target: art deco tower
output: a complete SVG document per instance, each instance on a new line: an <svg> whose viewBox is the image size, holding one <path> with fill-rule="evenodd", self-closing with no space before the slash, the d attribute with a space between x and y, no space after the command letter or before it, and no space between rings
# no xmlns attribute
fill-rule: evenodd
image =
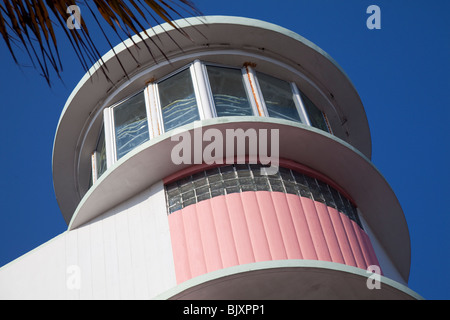
<svg viewBox="0 0 450 320"><path fill-rule="evenodd" d="M320 48L293 32L269 23L245 18L213 16L204 19L192 18L176 22L191 36L190 40L168 25L156 26L144 40L136 36L115 47L121 66L112 51L103 56L109 81L97 65L84 76L68 98L59 122L54 142L53 167L55 193L68 230L0 270L0 298L208 299L416 299L421 297L407 287L410 267L410 239L405 217L392 189L371 162L371 137L363 105L353 85L339 65ZM382 272L373 289L369 269ZM276 170L269 173L263 169L269 155ZM175 162L174 155L185 160ZM145 46L152 48L153 58Z"/></svg>

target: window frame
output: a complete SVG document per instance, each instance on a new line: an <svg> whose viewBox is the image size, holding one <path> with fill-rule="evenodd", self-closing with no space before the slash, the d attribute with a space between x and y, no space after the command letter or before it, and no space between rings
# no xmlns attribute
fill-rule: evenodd
<svg viewBox="0 0 450 320"><path fill-rule="evenodd" d="M90 185L94 185L98 179L97 168L97 151L94 151L91 155L91 174Z"/></svg>
<svg viewBox="0 0 450 320"><path fill-rule="evenodd" d="M299 95L299 99L302 103L303 109L304 110L306 115L308 115L308 119L309 119L309 114L307 110L306 109L305 104L303 100L302 95L304 95L313 105L321 114L324 121L326 128L327 126L328 131L325 131L321 129L316 127L312 124L310 120L308 120L309 124L310 127L316 128L320 130L328 133L334 135L330 124L329 123L326 113L322 111L319 107L317 107L314 103L306 94L302 92L298 89Z"/></svg>
<svg viewBox="0 0 450 320"><path fill-rule="evenodd" d="M247 91L250 94L248 95L253 97L252 102L254 110L254 115L262 117L269 117L268 112L262 93L257 77L256 72L253 67L251 63L244 63L242 70L244 78L244 82L246 83Z"/></svg>
<svg viewBox="0 0 450 320"><path fill-rule="evenodd" d="M301 97L300 90L299 90L297 85L293 82L291 82L291 89L293 92L293 99L300 117L302 123L308 126L312 126L310 121L309 116L304 105L304 103Z"/></svg>
<svg viewBox="0 0 450 320"><path fill-rule="evenodd" d="M198 96L198 103L200 118L201 120L215 118L217 117L214 101L210 83L207 71L207 64L197 59L192 63L192 69L191 73L193 77L194 91L196 92L196 96Z"/></svg>
<svg viewBox="0 0 450 320"><path fill-rule="evenodd" d="M164 123L159 92L159 84L164 81L181 72L188 70L191 78L193 89L200 121L218 117L216 109L212 90L207 68L208 66L240 70L242 75L243 85L252 110L252 116L259 117L270 117L268 112L255 68L255 64L247 62L241 67L232 66L195 59L195 60L169 73L163 77L157 80L153 79L146 83L144 87L113 104L103 109L103 127L105 138L106 160L106 171L110 168L118 161L117 156L116 137L114 113L114 109L140 93L144 94L145 111L147 122L149 141L160 135L165 133ZM286 81L290 86L293 96L293 100L300 118L301 124L312 127L311 121L302 98L303 93L295 82L285 80L280 78L280 80ZM97 155L97 149L91 153L91 164L92 186L98 180ZM318 108L322 114L330 134L334 134L326 115L322 110Z"/></svg>
<svg viewBox="0 0 450 320"><path fill-rule="evenodd" d="M159 84L164 81L186 70L189 70L190 77L192 82L193 89L200 121L205 119L205 117L201 106L203 105L201 100L199 96L199 90L197 87L196 82L198 74L194 71L194 61L172 72L158 80L154 83L155 87L155 106L159 117L158 117L160 125L161 133L162 134L166 132L164 125L164 120L162 114L162 109L159 92Z"/></svg>
<svg viewBox="0 0 450 320"><path fill-rule="evenodd" d="M145 94L145 88L144 88L137 91L107 108L104 110L108 109L107 114L108 124L105 123L105 144L107 139L111 144L109 150L114 153L110 157L111 166L118 161L117 152L116 130L115 123L114 109L137 95L142 93L144 96L145 111L148 130L149 139L150 141L150 127L148 110L147 105L147 98ZM109 139L106 138L106 127L108 126L109 135ZM109 168L109 165L106 166ZM108 153L108 147L107 150Z"/></svg>
<svg viewBox="0 0 450 320"><path fill-rule="evenodd" d="M301 96L295 83L269 75L269 74L264 74L269 77L272 77L285 82L289 85L292 95L292 99L296 108L297 113L299 117L300 121L299 123L307 125L310 123L309 118L303 104L303 101L301 100ZM276 118L270 116L269 112L266 105L264 96L259 83L258 77L256 71L252 70L255 78L255 82L258 88L259 95L264 108L265 116L271 118ZM295 120L290 120L293 121Z"/></svg>
<svg viewBox="0 0 450 320"><path fill-rule="evenodd" d="M158 105L158 96L157 85L152 81L146 83L144 90L145 99L148 124L150 140L162 134L161 129L163 130L162 123L160 117Z"/></svg>
<svg viewBox="0 0 450 320"><path fill-rule="evenodd" d="M243 84L243 88L246 94L252 110L252 116L258 116L258 111L257 106L254 100L255 98L252 93L251 88L245 67L235 67L216 63L208 62L201 62L203 67L203 75L207 86L207 90L209 98L209 103L210 101L209 107L214 118L218 117L213 94L211 84L207 70L208 66L214 67L231 69L240 71L242 75Z"/></svg>
<svg viewBox="0 0 450 320"><path fill-rule="evenodd" d="M106 135L104 125L103 123L100 130L96 140L96 146L94 150L91 154L91 173L90 186L92 186L100 177L98 174L98 165L97 158L99 157L99 153L98 148L102 134L104 135L105 145L105 155L107 159L106 140ZM101 174L105 173L108 168L107 162L105 171Z"/></svg>

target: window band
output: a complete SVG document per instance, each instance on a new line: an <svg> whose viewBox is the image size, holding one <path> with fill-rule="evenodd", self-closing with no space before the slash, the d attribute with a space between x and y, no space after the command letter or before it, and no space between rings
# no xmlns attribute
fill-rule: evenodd
<svg viewBox="0 0 450 320"><path fill-rule="evenodd" d="M271 116L301 122L331 133L332 131L326 114L315 106L310 99L303 94L294 82L284 82L290 85L292 96L292 101L288 103L286 90L277 94L276 77L271 81L275 87L267 87L267 80L264 89L269 92L267 98L272 110L272 116L267 110L264 98L258 83L258 75L263 75L254 71L256 64L249 62L244 63L242 68L229 67L206 63L197 59L193 62L169 74L158 81L152 79L146 83L146 87L135 94L103 110L103 118L105 134L106 156L106 168L110 168L116 161L138 145L167 131L193 121L213 117L231 115L235 116L252 114L258 116ZM208 76L208 67L226 70L241 70L241 84L234 83L238 78L228 71L223 74L229 83L221 83L214 89L219 91L214 95L213 85ZM93 163L91 172L93 184L100 177L97 168ZM122 124L118 129L116 114L119 109L124 109ZM131 102L138 94L143 94L144 98L140 102L144 106L137 106ZM137 113L138 108L143 111L142 115L126 115L127 108ZM248 110L247 103L242 95L245 90L252 111ZM218 98L221 110L219 114L214 96ZM122 136L118 138L116 130L121 130ZM299 115L293 117L294 108ZM142 130L148 131L145 138ZM97 156L92 156L91 162L95 160ZM293 102L297 108L291 107ZM144 129L144 121L148 127ZM278 79L280 83L285 80Z"/></svg>

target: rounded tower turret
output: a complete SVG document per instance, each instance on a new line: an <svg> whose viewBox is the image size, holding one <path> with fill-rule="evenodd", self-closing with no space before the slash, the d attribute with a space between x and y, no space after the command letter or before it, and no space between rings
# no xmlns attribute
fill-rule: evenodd
<svg viewBox="0 0 450 320"><path fill-rule="evenodd" d="M81 252L88 246L92 257L85 261L79 253L77 263L92 266L91 285L95 286L95 270L103 267L108 294L145 291L148 298L181 299L364 298L401 299L418 298L407 286L410 266L410 243L408 229L400 204L390 186L371 162L371 137L367 119L360 97L346 74L327 53L299 35L276 25L247 18L212 16L176 21L190 36L190 40L167 25L153 28L143 40L136 36L115 47L120 64L112 51L102 57L109 81L96 64L81 80L67 101L60 119L54 143L53 168L55 193L70 234L78 232L78 244L74 250ZM374 289L368 285L373 270L380 273L376 279L381 286ZM129 281L119 281L123 269L131 273ZM93 259L94 252L104 252Z"/></svg>

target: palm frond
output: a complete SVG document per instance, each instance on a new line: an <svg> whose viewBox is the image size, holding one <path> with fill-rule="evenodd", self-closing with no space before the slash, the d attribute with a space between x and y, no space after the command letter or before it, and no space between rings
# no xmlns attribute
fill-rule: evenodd
<svg viewBox="0 0 450 320"><path fill-rule="evenodd" d="M183 18L183 15L202 15L190 0L129 0L123 1L111 0L3 0L0 4L0 33L15 63L20 64L17 54L17 50L23 49L34 68L38 69L49 85L51 85L51 76L53 71L59 78L63 69L63 65L58 47L62 42L56 37L56 29L62 29L64 34L71 46L84 70L88 71L91 65L100 60L101 56L91 36L90 31L97 27L106 40L111 49L114 47L109 36L109 29L122 41L124 36L128 38L135 34L143 39L143 35L148 36L159 53L166 57L160 45L147 34L146 30L157 24L165 22L188 38L187 34L173 22L174 18ZM76 5L85 9L93 16L96 26L87 26L85 18L80 20L79 29L67 27L67 20L70 16L67 11L70 5ZM147 43L143 42L152 57L156 57ZM107 75L106 70L102 67L103 73ZM129 49L130 54L134 57Z"/></svg>

